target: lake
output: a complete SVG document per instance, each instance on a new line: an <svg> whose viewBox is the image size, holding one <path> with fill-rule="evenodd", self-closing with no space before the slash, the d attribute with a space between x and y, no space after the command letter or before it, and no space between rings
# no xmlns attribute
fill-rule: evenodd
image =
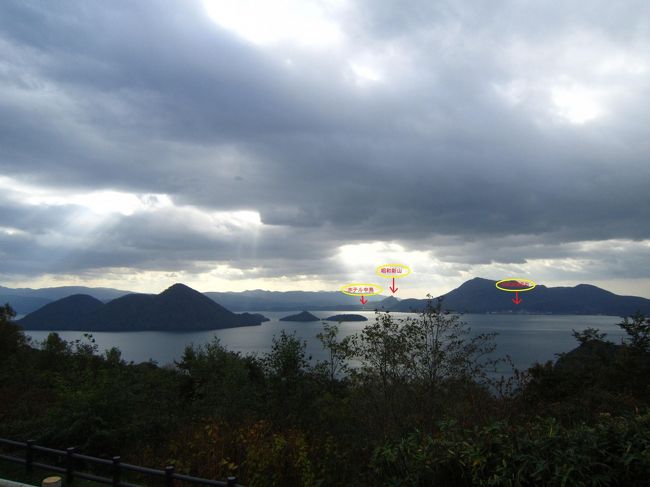
<svg viewBox="0 0 650 487"><path fill-rule="evenodd" d="M230 350L244 353L264 353L270 350L273 336L285 330L289 333L294 332L307 342L307 351L313 360L325 360L325 354L316 336L322 329L322 322L297 323L293 322L280 322L279 318L294 313L269 311L260 313L271 319L260 326L244 327L198 332L92 332L101 352L112 347L120 348L124 360L138 362L153 360L163 366L181 357L185 346L190 344L199 345L218 337L223 345ZM461 317L472 329L472 333L496 332L497 356L510 355L518 368L523 369L535 363L555 359L557 353L570 351L578 345L571 333L572 328L579 331L592 326L607 334L607 338L618 343L624 334L615 324L622 321L620 317L606 316L546 315L476 315L468 314ZM341 337L355 333L375 319L374 311L354 312L366 316L369 321L341 323L339 327ZM67 341L83 338L83 332L61 331L60 336ZM49 331L26 331L27 335L38 341L44 340ZM340 311L316 311L315 315L323 318L340 313ZM407 313L390 313L396 318L415 316Z"/></svg>

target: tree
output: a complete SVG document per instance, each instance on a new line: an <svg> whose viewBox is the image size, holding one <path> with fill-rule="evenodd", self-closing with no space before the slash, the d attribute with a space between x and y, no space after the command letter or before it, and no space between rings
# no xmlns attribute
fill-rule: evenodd
<svg viewBox="0 0 650 487"><path fill-rule="evenodd" d="M8 303L3 306L0 306L0 361L22 349L28 344L28 340L19 326L13 323L12 320L16 314L12 308Z"/></svg>
<svg viewBox="0 0 650 487"><path fill-rule="evenodd" d="M72 347L70 343L62 339L59 334L55 332L51 332L43 342L41 342L41 349L49 355L70 355L72 351Z"/></svg>
<svg viewBox="0 0 650 487"><path fill-rule="evenodd" d="M581 344L585 344L592 341L596 341L600 342L604 340L607 334L602 332L595 328L589 327L581 331L572 330L572 336Z"/></svg>
<svg viewBox="0 0 650 487"><path fill-rule="evenodd" d="M185 399L192 407L195 413L202 416L217 415L229 418L239 417L248 411L257 407L260 386L264 384L264 379L259 361L253 357L242 357L239 353L230 351L223 347L218 338L214 337L212 341L202 346L187 346L180 361L175 362L176 367L182 372L182 383L181 387Z"/></svg>
<svg viewBox="0 0 650 487"><path fill-rule="evenodd" d="M490 355L497 349L494 340L496 333L483 333L471 337L471 329L466 322L462 321L459 314L442 310L442 298L437 298L435 306L429 294L427 305L417 318L410 320L413 336L412 344L414 356L413 373L415 379L423 382L428 388L434 388L442 382L448 380L466 380L485 382L488 378L488 374L500 360L495 359Z"/></svg>
<svg viewBox="0 0 650 487"><path fill-rule="evenodd" d="M537 364L529 370L531 379L522 396L530 408L537 411L549 408L556 417L569 418L588 415L606 411L612 414L619 414L635 410L649 403L650 389L648 378L650 374L650 322L643 314L637 313L630 317L626 317L617 325L626 332L627 336L619 345L605 339L605 334L594 328L588 328L580 332L573 330L573 335L580 345L569 352L557 354L559 358L554 365L549 363L544 366Z"/></svg>
<svg viewBox="0 0 650 487"><path fill-rule="evenodd" d="M408 318L404 320L394 319L389 312L377 312L375 324L367 326L360 334L352 338L354 353L361 361L362 367L367 371L372 371L378 375L383 383L413 381L432 389L445 380L467 380L482 381L487 379L488 373L498 361L489 356L497 349L494 343L495 333L471 335L471 330L458 314L442 311L442 300L438 299L435 305L429 294L426 308L415 318Z"/></svg>
<svg viewBox="0 0 650 487"><path fill-rule="evenodd" d="M617 367L621 374L619 382L624 391L645 401L647 405L650 401L650 358L650 319L638 311L634 316L623 318L625 319L617 325L624 330L628 337L621 347Z"/></svg>
<svg viewBox="0 0 650 487"><path fill-rule="evenodd" d="M323 325L323 332L316 334L324 349L329 353L329 359L318 364L317 367L324 371L330 383L333 383L338 376L347 374L349 367L347 362L351 354L350 344L352 337L348 336L338 341L338 326L325 322Z"/></svg>
<svg viewBox="0 0 650 487"><path fill-rule="evenodd" d="M639 312L629 318L625 316L623 322L616 324L626 332L629 338L628 345L637 352L650 353L650 318L646 318L647 317L643 314Z"/></svg>
<svg viewBox="0 0 650 487"><path fill-rule="evenodd" d="M468 402L478 395L485 398L488 394L483 386L489 382L489 373L499 361L490 356L496 347L493 341L495 334L481 334L472 336L470 328L460 319L460 315L443 311L440 298L434 306L432 298L428 296L427 306L416 318L396 319L388 312L377 312L375 323L366 327L351 339L352 354L360 363L361 367L352 374L365 388L365 394L383 422L383 427L389 431L415 422L429 426L442 407L453 408L461 412L460 401Z"/></svg>
<svg viewBox="0 0 650 487"><path fill-rule="evenodd" d="M10 303L6 303L4 306L0 306L0 324L4 324L10 322L16 315L15 311L13 309L9 304Z"/></svg>
<svg viewBox="0 0 650 487"><path fill-rule="evenodd" d="M306 354L306 341L297 337L295 332L287 334L283 329L279 336L273 336L271 350L262 359L266 377L268 378L265 402L265 406L276 424L286 427L293 427L312 423L316 413L315 408L315 401L322 393L321 385L310 367L311 356Z"/></svg>
<svg viewBox="0 0 650 487"><path fill-rule="evenodd" d="M290 381L303 374L308 368L311 357L307 358L306 353L306 341L302 341L296 336L295 332L288 334L283 329L279 337L273 336L271 350L263 360L267 372L270 376Z"/></svg>

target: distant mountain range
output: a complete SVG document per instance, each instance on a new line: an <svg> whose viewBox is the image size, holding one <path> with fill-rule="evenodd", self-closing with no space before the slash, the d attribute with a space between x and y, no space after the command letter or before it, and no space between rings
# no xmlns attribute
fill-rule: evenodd
<svg viewBox="0 0 650 487"><path fill-rule="evenodd" d="M334 291L307 292L303 291L290 291L286 292L254 290L239 292L207 292L203 294L231 311L293 311L307 308L314 310L339 310L362 309L361 305L356 305L359 299ZM58 287L37 289L23 288L14 289L0 286L0 305L9 303L19 315L28 314L53 301L76 294L85 294L103 302L107 302L132 292L108 288L98 288L75 286ZM366 309L372 309L372 304L382 300L383 296L370 296Z"/></svg>
<svg viewBox="0 0 650 487"><path fill-rule="evenodd" d="M100 287L72 286L67 286L43 288L31 289L33 288L11 288L0 286L0 295L7 296L13 296L17 295L22 296L37 297L52 300L60 299L75 294L88 294L100 300L105 301L111 300L132 292L117 289Z"/></svg>
<svg viewBox="0 0 650 487"><path fill-rule="evenodd" d="M46 304L57 300L63 298L77 294L85 294L93 297L101 301L106 302L130 293L129 291L98 287L70 286L43 288L38 289L26 288L11 288L0 286L0 304L10 303L14 310L20 315L26 314L38 309Z"/></svg>
<svg viewBox="0 0 650 487"><path fill-rule="evenodd" d="M91 295L75 294L50 303L20 319L16 322L25 329L38 330L128 331L138 331L149 330L172 331L208 330L244 326L258 325L269 319L257 314L235 314L204 295L182 284L175 284L158 295L138 294L127 294L105 304Z"/></svg>
<svg viewBox="0 0 650 487"><path fill-rule="evenodd" d="M314 310L337 310L362 309L361 305L357 305L359 299L334 291L320 291L316 292L302 291L288 291L284 292L259 290L252 290L240 292L206 292L205 295L232 310L239 311L291 311L307 309ZM372 304L381 302L383 296L369 296L367 308L372 309Z"/></svg>
<svg viewBox="0 0 650 487"><path fill-rule="evenodd" d="M630 296L620 296L592 285L582 284L572 287L549 287L539 285L529 292L522 292L518 295L522 298L521 304L515 304L512 300L514 293L501 291L495 287L496 281L480 278L475 278L464 283L459 287L442 296L443 309L467 313L517 313L540 314L598 314L620 316L628 316L638 311L650 315L650 299ZM427 300L405 299L396 302L390 297L379 303L379 309L408 312L422 310L426 305Z"/></svg>
<svg viewBox="0 0 650 487"><path fill-rule="evenodd" d="M38 289L13 289L0 286L0 305L9 302L19 315L31 313L51 303L57 306L44 308L47 318L60 326L83 326L78 320L93 315L92 326L128 328L126 317L130 319L136 314L141 314L143 329L173 329L176 325L167 319L158 315L158 310L166 316L178 316L167 310L166 291L160 295L132 294L118 289L79 287L74 286ZM498 290L493 280L474 278L443 296L444 308L460 312L475 313L581 314L630 315L637 311L650 314L650 299L630 296L620 296L592 285L582 284L572 287L547 287L539 284L533 291L519 293L523 301L517 305L512 302L513 293ZM193 298L178 301L185 307L178 315L183 327L196 326L200 329L213 323L245 323L256 322L251 317L235 318L233 311L270 311L329 310L352 311L376 309L407 312L420 310L427 304L425 299L398 299L394 297L371 296L368 304L361 306L357 299L338 292L311 292L295 291L283 292L258 290L239 292L206 292L202 297L211 299L198 300L199 292L191 290ZM208 313L194 324L184 319L192 315L191 306L205 307L206 303L216 304L221 317L215 321L217 315ZM30 326L41 326L30 316ZM60 302L60 298L74 298ZM62 321L55 321L60 314Z"/></svg>

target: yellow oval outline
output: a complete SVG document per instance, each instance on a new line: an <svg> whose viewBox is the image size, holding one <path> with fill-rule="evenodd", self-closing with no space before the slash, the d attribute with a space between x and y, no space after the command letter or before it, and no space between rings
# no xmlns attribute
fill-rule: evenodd
<svg viewBox="0 0 650 487"><path fill-rule="evenodd" d="M379 294L383 292L383 288L379 285L367 283L350 283L340 287L339 291L347 295L356 297L365 296L370 296ZM361 287L372 287L379 290L372 293L358 294L360 293L350 293L344 290L345 288L350 287Z"/></svg>
<svg viewBox="0 0 650 487"><path fill-rule="evenodd" d="M497 289L508 292L524 292L529 291L535 288L537 285L533 280L526 278L508 278L499 281L495 284L497 288ZM533 284L531 287L522 289L506 289L499 287L499 283L500 284L507 281L512 281L514 280L521 281L525 281Z"/></svg>
<svg viewBox="0 0 650 487"><path fill-rule="evenodd" d="M396 264L390 263L392 264L384 264L376 267L375 271L376 275L377 275L384 278L402 278L407 276L411 274L413 272L412 271L409 266L402 264ZM396 267L400 267L408 270L407 274L398 275L389 274L391 275L383 274L382 274L378 271L383 267L389 267L391 266Z"/></svg>

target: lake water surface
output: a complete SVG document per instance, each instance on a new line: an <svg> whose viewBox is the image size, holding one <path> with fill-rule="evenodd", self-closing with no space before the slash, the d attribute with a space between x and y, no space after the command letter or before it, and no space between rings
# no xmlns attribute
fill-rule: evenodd
<svg viewBox="0 0 650 487"><path fill-rule="evenodd" d="M325 360L325 354L316 336L322 329L322 322L297 323L293 322L282 322L278 319L292 313L268 311L261 314L271 319L260 326L243 327L199 332L92 332L101 352L112 347L120 348L124 360L138 362L153 360L162 366L180 358L186 345L201 345L217 337L226 348L233 351L262 354L270 350L273 336L285 330L289 333L294 332L307 342L307 351L313 360ZM577 343L570 333L572 329L578 330L593 327L607 333L607 338L618 343L623 334L616 324L622 321L620 317L606 316L543 315L476 315L469 314L461 316L470 326L473 333L496 332L497 356L510 355L518 368L523 369L535 363L555 359L557 353L566 352L576 347ZM369 321L341 323L339 327L341 337L358 332L375 319L374 311L354 312L366 316ZM67 341L83 338L83 332L60 331L60 336ZM49 331L26 331L27 335L38 341L44 340ZM316 311L315 315L324 318L341 312ZM407 313L390 313L396 318L415 316Z"/></svg>

